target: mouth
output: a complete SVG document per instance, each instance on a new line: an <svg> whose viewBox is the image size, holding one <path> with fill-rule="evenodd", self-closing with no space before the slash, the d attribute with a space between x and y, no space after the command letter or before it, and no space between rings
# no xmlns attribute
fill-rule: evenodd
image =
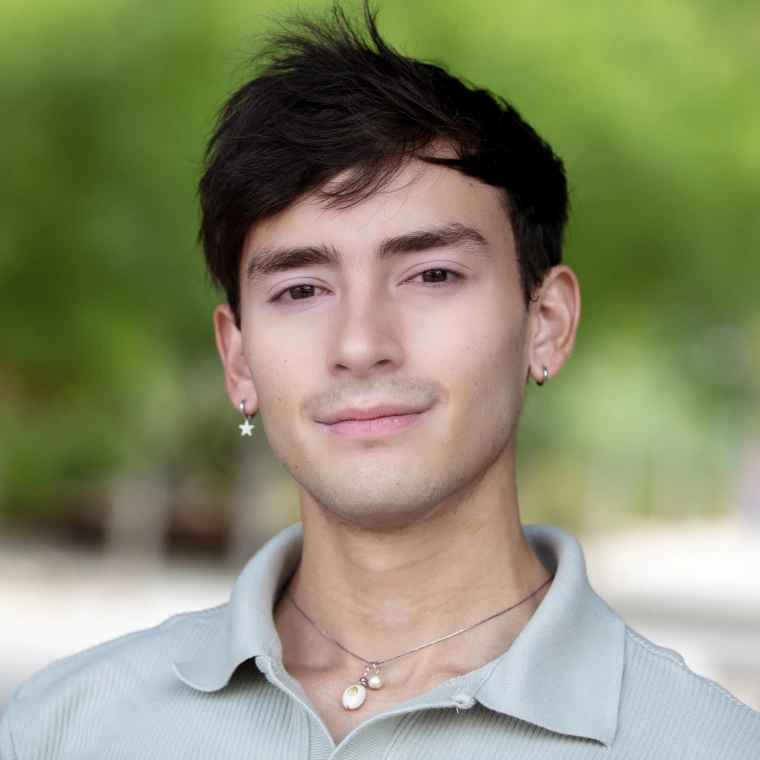
<svg viewBox="0 0 760 760"><path fill-rule="evenodd" d="M344 420L330 424L321 422L318 423L323 429L332 434L345 438L353 438L384 437L414 427L424 418L428 410L419 412L390 415L367 419L352 419Z"/></svg>

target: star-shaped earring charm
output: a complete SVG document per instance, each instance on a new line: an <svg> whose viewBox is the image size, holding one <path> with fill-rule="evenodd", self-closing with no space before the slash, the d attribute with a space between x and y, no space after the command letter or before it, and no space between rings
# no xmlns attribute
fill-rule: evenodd
<svg viewBox="0 0 760 760"><path fill-rule="evenodd" d="M245 401L240 401L240 410L246 419L244 423L239 425L241 432L241 436L247 435L253 437L251 432L256 426L250 424L250 420L252 419L252 415L247 415L244 410Z"/></svg>

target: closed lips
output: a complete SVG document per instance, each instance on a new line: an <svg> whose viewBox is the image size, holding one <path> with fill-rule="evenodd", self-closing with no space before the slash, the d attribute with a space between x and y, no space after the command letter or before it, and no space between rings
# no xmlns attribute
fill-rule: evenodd
<svg viewBox="0 0 760 760"><path fill-rule="evenodd" d="M380 405L365 409L349 408L337 411L326 415L317 421L327 424L333 424L348 420L364 420L418 413L426 411L424 407L405 405L394 404L390 405Z"/></svg>

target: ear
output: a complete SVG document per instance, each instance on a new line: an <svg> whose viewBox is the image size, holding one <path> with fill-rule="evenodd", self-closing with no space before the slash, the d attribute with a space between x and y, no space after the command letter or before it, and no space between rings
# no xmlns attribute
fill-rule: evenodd
<svg viewBox="0 0 760 760"><path fill-rule="evenodd" d="M581 309L580 289L577 276L571 268L565 265L557 265L547 272L537 294L536 300L531 303L529 308L532 336L528 347L529 353L529 372L539 384L543 379L543 367L547 367L548 375L547 380L556 376L573 350Z"/></svg>
<svg viewBox="0 0 760 760"><path fill-rule="evenodd" d="M240 412L240 402L245 401L244 412L252 416L258 409L258 401L257 396L249 368L245 361L241 331L237 327L229 304L223 303L216 307L213 314L216 342L217 347L224 368L226 385L228 394L237 411Z"/></svg>

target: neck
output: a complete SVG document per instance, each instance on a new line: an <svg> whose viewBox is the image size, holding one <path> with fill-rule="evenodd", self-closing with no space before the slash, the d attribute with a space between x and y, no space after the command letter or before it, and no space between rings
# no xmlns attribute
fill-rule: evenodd
<svg viewBox="0 0 760 760"><path fill-rule="evenodd" d="M325 631L358 656L372 662L387 659L473 624L522 600L551 576L525 539L520 522L513 468L491 469L467 495L440 506L425 517L396 530L381 532L338 521L301 491L304 542L301 562L288 588L300 607ZM388 664L399 678L435 678L437 673L465 673L502 655L526 624L548 590L549 583L535 595L509 612L472 630ZM348 672L362 671L361 663L318 632L283 595L275 610L275 623L283 645L283 657L293 668L336 669Z"/></svg>

